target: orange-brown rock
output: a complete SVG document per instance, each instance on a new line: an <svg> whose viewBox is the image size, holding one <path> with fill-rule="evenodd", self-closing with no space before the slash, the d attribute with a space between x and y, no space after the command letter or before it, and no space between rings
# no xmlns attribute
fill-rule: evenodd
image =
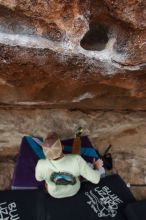
<svg viewBox="0 0 146 220"><path fill-rule="evenodd" d="M120 20L124 21L124 22L129 24L132 27L136 29L142 29L146 28L146 4L145 0L126 0L122 1L118 0L104 0L105 4L107 5L109 10L112 15L116 17Z"/></svg>
<svg viewBox="0 0 146 220"><path fill-rule="evenodd" d="M0 100L1 106L5 105L16 106L34 106L55 108L53 107L76 109L137 109L143 110L146 109L146 78L145 74L146 64L146 44L145 39L146 35L145 8L145 1L122 1L99 0L95 1L91 0L66 0L62 1L58 0L24 0L18 1L0 0Z"/></svg>

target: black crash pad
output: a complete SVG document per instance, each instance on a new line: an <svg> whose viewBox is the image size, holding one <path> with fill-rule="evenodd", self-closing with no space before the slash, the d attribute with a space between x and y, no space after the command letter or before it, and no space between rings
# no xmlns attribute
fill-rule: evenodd
<svg viewBox="0 0 146 220"><path fill-rule="evenodd" d="M44 207L45 207L44 202L44 193L37 190L25 190L21 191L18 190L14 191L0 191L0 220L45 220L46 217Z"/></svg>
<svg viewBox="0 0 146 220"><path fill-rule="evenodd" d="M125 213L128 220L146 220L146 200L140 200L142 201L138 201L133 203L128 204L125 210Z"/></svg>
<svg viewBox="0 0 146 220"><path fill-rule="evenodd" d="M125 220L126 218L124 212L125 207L128 203L136 201L133 196L122 179L117 175L111 175L101 179L100 183L96 185L88 182L83 182L80 190L78 194L72 197L61 199L57 199L53 198L46 193L46 211L48 220L59 220L57 219L66 220Z"/></svg>

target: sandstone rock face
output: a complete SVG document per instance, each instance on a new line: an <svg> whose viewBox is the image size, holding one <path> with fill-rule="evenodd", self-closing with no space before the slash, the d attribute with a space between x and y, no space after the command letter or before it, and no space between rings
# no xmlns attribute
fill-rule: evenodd
<svg viewBox="0 0 146 220"><path fill-rule="evenodd" d="M108 7L110 12L113 16L115 16L120 20L124 21L124 22L129 24L132 27L136 29L144 29L146 26L146 2L143 0L124 0L123 2L119 0L114 1L112 0L104 0L104 1Z"/></svg>
<svg viewBox="0 0 146 220"><path fill-rule="evenodd" d="M18 154L21 138L25 135L39 135L44 136L48 130L56 129L62 139L73 137L75 129L79 126L83 126L85 134L89 135L94 144L102 153L108 144L113 144L112 150L114 161L114 172L118 172L126 182L144 184L146 183L145 175L146 153L145 149L146 141L145 135L146 131L146 73L146 0L113 0L9 0L0 0L0 189L9 189L15 162L14 158ZM137 197L142 197L142 190L133 189Z"/></svg>
<svg viewBox="0 0 146 220"><path fill-rule="evenodd" d="M9 158L5 157L4 156L3 161L2 163L1 158L0 159L0 190L7 190L11 188L11 183L13 175L13 174L15 163L12 159L7 159Z"/></svg>
<svg viewBox="0 0 146 220"><path fill-rule="evenodd" d="M1 105L20 106L38 106L55 108L86 109L140 109L142 110L146 108L146 78L145 74L146 58L146 44L145 40L146 32L146 22L145 1L123 1L99 0L95 1L91 0L54 0L24 0L18 1L0 0L0 101ZM110 102L108 101L110 96Z"/></svg>

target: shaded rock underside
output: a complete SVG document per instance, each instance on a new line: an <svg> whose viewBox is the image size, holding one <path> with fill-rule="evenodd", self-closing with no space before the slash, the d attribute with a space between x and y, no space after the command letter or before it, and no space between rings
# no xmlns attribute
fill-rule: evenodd
<svg viewBox="0 0 146 220"><path fill-rule="evenodd" d="M15 0L0 0L0 101L0 106L34 106L55 108L86 109L135 109L142 110L146 108L146 79L145 75L146 57L146 12L145 1L123 1L125 2L106 0L102 1L86 0L55 0L23 0L19 1Z"/></svg>

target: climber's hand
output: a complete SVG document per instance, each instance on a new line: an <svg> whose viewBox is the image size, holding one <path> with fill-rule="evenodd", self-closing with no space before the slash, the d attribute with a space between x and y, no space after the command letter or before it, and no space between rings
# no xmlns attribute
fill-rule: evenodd
<svg viewBox="0 0 146 220"><path fill-rule="evenodd" d="M95 159L94 157L93 162L94 169L99 170L102 166L103 168L103 161L101 159L95 160Z"/></svg>

